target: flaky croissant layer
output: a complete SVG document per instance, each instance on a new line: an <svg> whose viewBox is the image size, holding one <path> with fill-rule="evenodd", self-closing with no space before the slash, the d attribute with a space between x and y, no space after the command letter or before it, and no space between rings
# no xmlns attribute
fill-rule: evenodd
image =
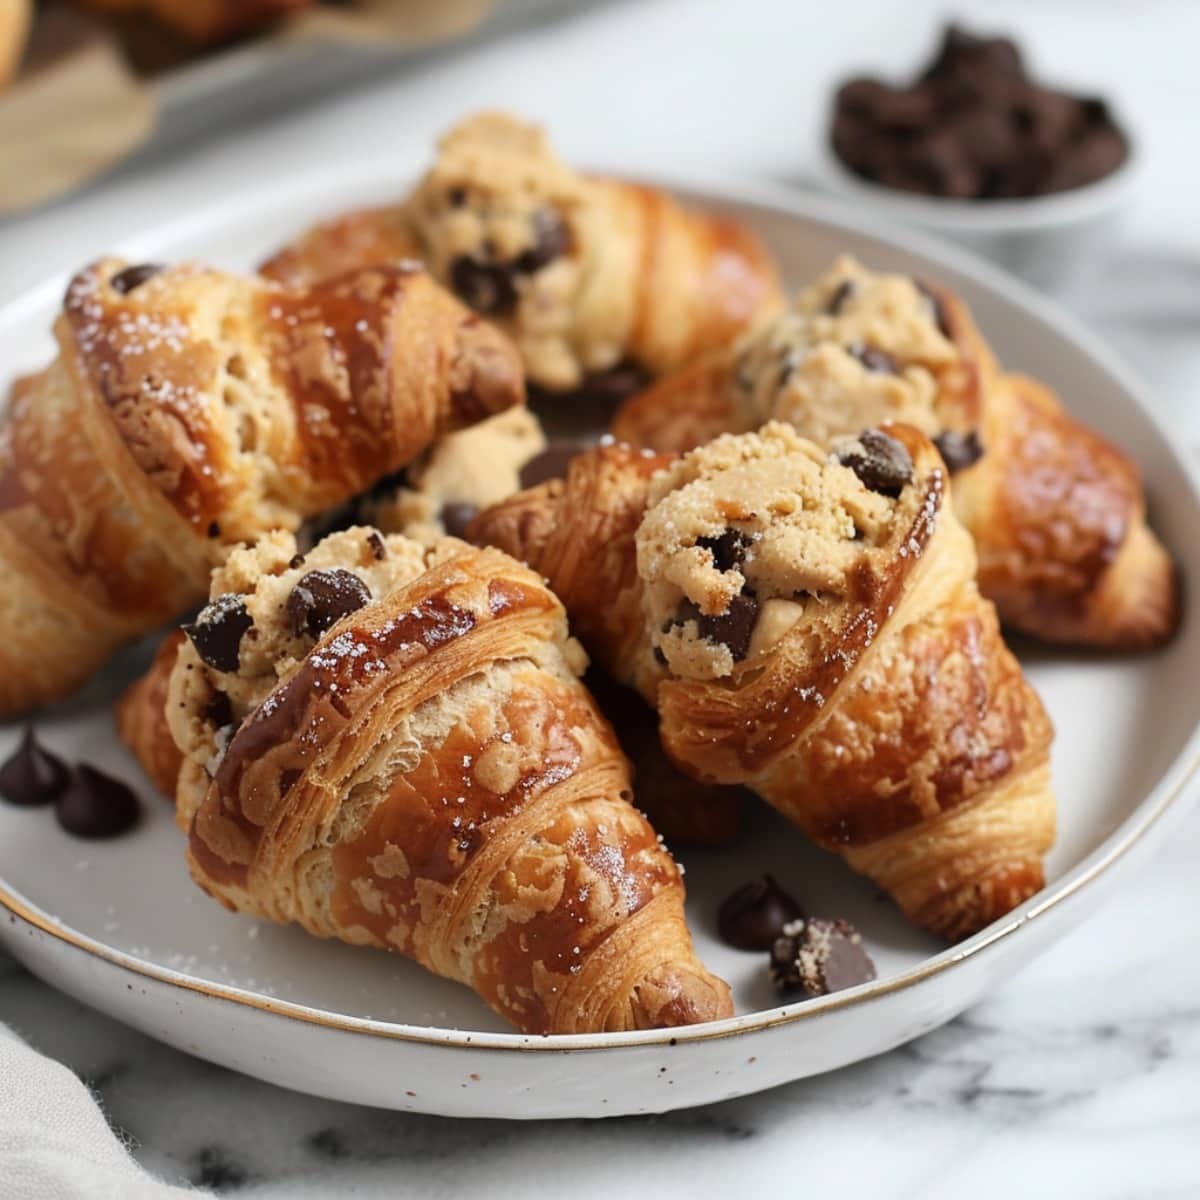
<svg viewBox="0 0 1200 1200"><path fill-rule="evenodd" d="M297 922L315 935L400 951L430 970L472 987L492 1008L526 1033L576 1033L688 1024L732 1015L729 989L697 960L685 922L681 873L632 799L628 766L577 673L586 661L567 633L563 607L537 576L505 555L446 539L431 548L359 527L327 538L300 559L284 534L235 554L213 580L219 619L238 605L248 621L234 669L218 669L204 659L216 635L199 634L183 645L172 673L167 708L172 734L186 757L178 788L178 814L189 834L189 860L196 882L227 906L280 922ZM319 629L333 609L345 614Z"/></svg>
<svg viewBox="0 0 1200 1200"><path fill-rule="evenodd" d="M120 644L169 620L203 597L211 569L235 546L300 521L346 499L404 465L436 437L521 402L524 384L513 346L415 267L354 272L304 291L189 265L167 269L106 259L92 265L73 279L55 328L60 355L43 373L19 382L0 437L0 615L10 633L0 648L0 717L62 697L86 680Z"/></svg>

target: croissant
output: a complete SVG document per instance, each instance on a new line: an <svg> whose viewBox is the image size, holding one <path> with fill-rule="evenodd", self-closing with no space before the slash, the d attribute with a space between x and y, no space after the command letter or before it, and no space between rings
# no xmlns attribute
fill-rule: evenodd
<svg viewBox="0 0 1200 1200"><path fill-rule="evenodd" d="M1123 453L1070 416L1047 388L1025 377L1001 374L964 304L955 296L896 275L875 274L843 258L785 311L763 322L731 350L712 353L628 401L613 420L613 434L636 445L685 451L724 432L754 429L768 419L785 420L819 444L888 419L910 423L934 439L954 476L953 503L978 546L980 587L1008 626L1048 641L1121 649L1149 648L1168 640L1178 619L1179 591L1173 562L1146 524L1144 495L1137 468Z"/></svg>
<svg viewBox="0 0 1200 1200"><path fill-rule="evenodd" d="M601 663L638 687L658 708L662 740L671 757L702 781L748 785L821 844L890 893L911 921L952 939L973 933L1035 893L1043 884L1042 856L1054 840L1055 806L1049 779L1050 721L1000 634L994 606L978 594L973 543L946 501L946 469L933 444L915 428L897 424L838 441L828 455L781 423L769 423L759 434L727 435L677 461L612 444L573 459L565 479L545 483L481 514L470 527L471 537L498 545L546 576ZM605 585L618 555L626 560L621 592Z"/></svg>
<svg viewBox="0 0 1200 1200"><path fill-rule="evenodd" d="M647 821L632 804L628 767L609 728L578 678L587 659L568 633L563 607L537 576L501 552L446 539L432 547L356 526L329 536L301 556L291 535L279 532L234 553L213 575L212 600L189 631L170 677L167 710L170 732L185 757L177 792L177 818L188 832L190 869L199 885L229 908L279 922L297 922L314 935L399 951L435 973L471 986L496 1012L526 1033L578 1033L683 1025L731 1016L730 989L698 962L685 922L682 875Z"/></svg>
<svg viewBox="0 0 1200 1200"><path fill-rule="evenodd" d="M114 706L114 719L119 738L132 752L152 784L163 795L173 800L184 758L167 730L166 707L170 676L185 636L178 628L161 642L148 670L125 689Z"/></svg>
<svg viewBox="0 0 1200 1200"><path fill-rule="evenodd" d="M74 278L55 328L60 355L42 374L18 380L0 440L0 614L9 633L0 649L0 717L64 696L89 677L118 645L161 624L204 598L211 569L236 545L336 505L407 463L437 436L522 402L520 364L510 343L418 270L375 267L302 290L190 266L163 269L106 259Z"/></svg>
<svg viewBox="0 0 1200 1200"><path fill-rule="evenodd" d="M749 231L727 218L686 210L660 189L579 174L558 160L541 130L500 113L483 113L461 123L440 140L437 160L408 198L396 205L350 213L319 225L266 261L261 270L270 277L305 284L346 268L418 256L471 307L498 322L519 346L529 381L552 393L574 392L614 367L631 364L652 376L672 370L708 347L723 344L780 301L776 271L762 244ZM620 379L638 379L637 372L625 371Z"/></svg>

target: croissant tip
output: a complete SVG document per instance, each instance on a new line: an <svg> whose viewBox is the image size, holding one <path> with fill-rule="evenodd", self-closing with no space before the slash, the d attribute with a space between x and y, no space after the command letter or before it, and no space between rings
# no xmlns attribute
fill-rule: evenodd
<svg viewBox="0 0 1200 1200"><path fill-rule="evenodd" d="M1134 652L1156 649L1171 641L1183 620L1182 583L1179 571L1163 546L1144 524L1131 532L1125 556L1129 565L1125 577L1131 582L1103 643L1113 650Z"/></svg>

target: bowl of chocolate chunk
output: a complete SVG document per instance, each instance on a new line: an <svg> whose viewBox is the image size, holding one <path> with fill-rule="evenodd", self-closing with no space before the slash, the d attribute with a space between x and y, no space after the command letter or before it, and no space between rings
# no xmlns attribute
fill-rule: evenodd
<svg viewBox="0 0 1200 1200"><path fill-rule="evenodd" d="M1136 144L1105 98L1060 90L1033 76L1016 43L1008 37L979 35L952 24L945 29L932 58L913 78L890 83L868 75L849 78L835 93L823 158L825 183L890 217L947 236L1040 286L1053 289L1077 279L1083 267L1102 258L1131 197L1136 173Z"/></svg>

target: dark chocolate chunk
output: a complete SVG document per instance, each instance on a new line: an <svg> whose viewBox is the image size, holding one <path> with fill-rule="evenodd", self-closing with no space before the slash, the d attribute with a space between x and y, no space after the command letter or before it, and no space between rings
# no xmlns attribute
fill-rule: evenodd
<svg viewBox="0 0 1200 1200"><path fill-rule="evenodd" d="M219 729L233 724L234 719L231 702L228 695L220 690L214 690L210 696L203 711L204 719L215 728Z"/></svg>
<svg viewBox="0 0 1200 1200"><path fill-rule="evenodd" d="M876 979L875 966L862 944L861 936L847 921L810 918L797 920L785 925L771 946L769 971L773 983L783 994L801 993L809 997L821 996Z"/></svg>
<svg viewBox="0 0 1200 1200"><path fill-rule="evenodd" d="M69 833L85 839L102 839L117 836L135 825L140 813L140 803L136 794L124 783L85 763L81 763L71 773L67 786L56 802L55 811L59 824Z"/></svg>
<svg viewBox="0 0 1200 1200"><path fill-rule="evenodd" d="M516 304L518 296L511 268L503 264L489 264L464 255L455 259L451 266L451 281L453 289L468 306L485 315L503 315L512 311Z"/></svg>
<svg viewBox="0 0 1200 1200"><path fill-rule="evenodd" d="M915 286L929 304L935 322L942 335L952 341L953 337L946 308L939 294L928 285L920 280L914 280Z"/></svg>
<svg viewBox="0 0 1200 1200"><path fill-rule="evenodd" d="M536 212L533 219L535 242L533 246L521 254L514 262L514 270L530 275L571 249L571 237L569 229L556 213L548 209L541 209Z"/></svg>
<svg viewBox="0 0 1200 1200"><path fill-rule="evenodd" d="M718 910L718 932L726 943L738 949L761 951L771 949L786 924L803 919L804 915L798 903L767 873L759 878L741 886L727 897Z"/></svg>
<svg viewBox="0 0 1200 1200"><path fill-rule="evenodd" d="M696 621L699 636L705 640L725 645L730 651L735 662L746 658L759 612L759 604L752 594L744 592L733 597L727 610L719 615L706 615L691 601L685 598L680 604L673 624L682 624L688 621Z"/></svg>
<svg viewBox="0 0 1200 1200"><path fill-rule="evenodd" d="M68 783L69 771L66 765L37 741L32 726L27 726L17 749L0 767L0 796L13 805L30 807L46 805L54 801Z"/></svg>
<svg viewBox="0 0 1200 1200"><path fill-rule="evenodd" d="M110 286L119 293L127 294L164 269L163 264L149 263L142 263L125 268L111 277Z"/></svg>
<svg viewBox="0 0 1200 1200"><path fill-rule="evenodd" d="M358 575L342 568L312 570L305 574L292 589L286 604L293 634L298 637L305 633L313 637L318 637L343 617L367 605L371 600L371 594L366 584Z"/></svg>
<svg viewBox="0 0 1200 1200"><path fill-rule="evenodd" d="M976 431L972 430L964 434L954 430L946 430L936 436L933 440L947 467L952 474L970 467L983 456L984 449Z"/></svg>
<svg viewBox="0 0 1200 1200"><path fill-rule="evenodd" d="M535 486L548 480L565 478L569 462L587 449L579 442L568 440L554 440L549 443L545 449L526 463L520 470L519 481L523 489Z"/></svg>
<svg viewBox="0 0 1200 1200"><path fill-rule="evenodd" d="M447 501L441 509L441 520L447 534L452 537L465 539L467 528L479 511L478 506L466 501Z"/></svg>
<svg viewBox="0 0 1200 1200"><path fill-rule="evenodd" d="M829 315L838 315L847 301L854 293L857 285L853 279L846 279L839 284L828 301L826 310Z"/></svg>
<svg viewBox="0 0 1200 1200"><path fill-rule="evenodd" d="M227 593L214 599L200 611L195 621L182 626L183 632L189 637L201 659L215 670L232 673L238 669L240 642L254 623L246 608L244 596L234 593Z"/></svg>
<svg viewBox="0 0 1200 1200"><path fill-rule="evenodd" d="M850 469L869 490L894 499L913 478L914 466L907 448L898 440L879 430L872 429L862 432L855 445L850 446L838 453L838 461Z"/></svg>
<svg viewBox="0 0 1200 1200"><path fill-rule="evenodd" d="M461 207L466 203L467 197L467 191L465 187L459 186L455 186L448 189L447 198L450 205L455 208Z"/></svg>
<svg viewBox="0 0 1200 1200"><path fill-rule="evenodd" d="M377 561L383 561L387 555L387 548L381 536L378 531L372 530L367 536L367 543L373 557Z"/></svg>
<svg viewBox="0 0 1200 1200"><path fill-rule="evenodd" d="M701 537L696 540L696 545L709 551L717 570L725 572L739 568L746 558L749 549L758 538L730 527L717 537Z"/></svg>
<svg viewBox="0 0 1200 1200"><path fill-rule="evenodd" d="M877 347L859 342L854 342L847 346L847 352L864 366L870 372L885 374L898 374L899 368L897 361L893 356Z"/></svg>
<svg viewBox="0 0 1200 1200"><path fill-rule="evenodd" d="M295 554L289 561L288 565L290 569L297 569L305 564L306 560L304 554Z"/></svg>

